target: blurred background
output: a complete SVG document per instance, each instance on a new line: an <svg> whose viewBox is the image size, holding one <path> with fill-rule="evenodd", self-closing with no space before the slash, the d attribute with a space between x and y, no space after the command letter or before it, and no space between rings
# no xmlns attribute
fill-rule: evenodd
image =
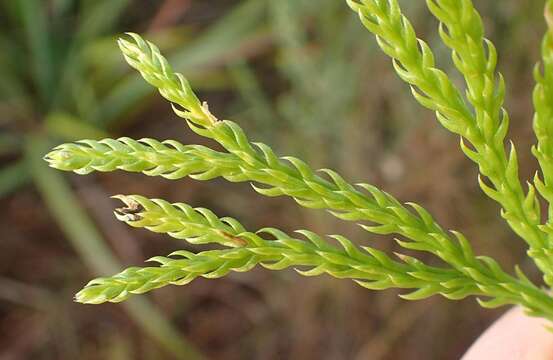
<svg viewBox="0 0 553 360"><path fill-rule="evenodd" d="M83 306L72 302L73 295L92 277L114 273L130 265L141 265L146 258L188 247L185 243L141 230L132 230L114 220L111 212L118 203L108 197L117 193L146 195L210 208L222 216L235 216L252 230L271 225L287 231L306 228L322 234L341 233L358 242L394 252L395 246L391 238L372 236L321 212L299 209L292 200L260 198L247 184L231 184L224 181L196 182L187 178L178 182L119 172L82 177L50 170L41 159L51 146L78 139L124 136L179 140L184 143L209 143L193 135L160 97L125 64L114 40L125 31L138 32L158 44L178 71L185 74L216 116L236 120L254 140L266 142L282 155L294 154L316 167L333 168L353 182L368 181L406 201L417 201L433 212L443 226L464 231L480 254L493 255L508 269L518 262L537 280L536 270L524 260L524 247L499 218L497 205L483 196L476 184L476 168L458 151L458 139L441 129L431 113L419 107L393 72L390 62L341 0L0 0L0 359L457 359L478 335L503 311L482 310L472 298L454 303L438 297L414 303L399 299L396 291L373 293L348 282L327 277L303 278L291 271L275 272L259 269L218 280L196 280L189 286L164 288L120 305ZM533 141L531 96L533 64L539 59L539 43L544 30L541 1L504 0L499 2L476 2L486 24L487 34L499 48L499 68L508 81L508 107L512 116L511 136L519 148L522 178L530 178L537 165L528 152ZM455 74L448 52L437 37L437 24L422 1L400 0L420 35L432 45L442 67Z"/></svg>

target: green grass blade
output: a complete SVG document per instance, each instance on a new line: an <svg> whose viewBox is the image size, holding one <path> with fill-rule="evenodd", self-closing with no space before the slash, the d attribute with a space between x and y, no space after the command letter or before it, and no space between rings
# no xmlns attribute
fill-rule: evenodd
<svg viewBox="0 0 553 360"><path fill-rule="evenodd" d="M80 139L99 139L107 137L107 133L93 126L86 122L67 113L63 113L53 113L47 116L45 122L45 127L49 134L57 138L65 139L74 141Z"/></svg>
<svg viewBox="0 0 553 360"><path fill-rule="evenodd" d="M45 3L37 0L19 0L18 2L21 19L23 24L27 43L30 53L34 78L36 85L41 97L43 107L47 107L49 103L54 89L53 82L54 76L52 60L50 34Z"/></svg>
<svg viewBox="0 0 553 360"><path fill-rule="evenodd" d="M30 179L27 167L24 161L19 161L19 162L1 169L0 170L0 199L14 192L21 187L27 184Z"/></svg>
<svg viewBox="0 0 553 360"><path fill-rule="evenodd" d="M25 96L25 90L23 86L23 79L21 79L21 68L17 66L18 65L18 59L21 55L15 43L7 34L2 34L0 31L0 54L3 54L0 57L0 99L5 99L22 101Z"/></svg>
<svg viewBox="0 0 553 360"><path fill-rule="evenodd" d="M94 2L88 6L84 6L81 15L80 26L76 29L76 33L68 47L67 53L64 58L61 73L59 77L60 90L56 94L53 101L53 107L57 109L62 108L76 104L81 117L93 111L90 110L96 107L93 87L88 82L89 80L85 74L86 67L89 65L89 61L83 52L83 48L93 40L110 29L112 29L129 3L129 0L105 0Z"/></svg>
<svg viewBox="0 0 553 360"><path fill-rule="evenodd" d="M77 39L81 41L93 38L108 30L113 28L126 8L129 4L131 0L104 0L93 3L83 15L82 21L77 33Z"/></svg>

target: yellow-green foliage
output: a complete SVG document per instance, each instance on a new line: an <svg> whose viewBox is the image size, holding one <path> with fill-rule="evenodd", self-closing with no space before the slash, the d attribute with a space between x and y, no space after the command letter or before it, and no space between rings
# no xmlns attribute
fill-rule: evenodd
<svg viewBox="0 0 553 360"><path fill-rule="evenodd" d="M247 231L236 219L218 217L209 210L135 196L118 196L126 205L115 212L118 219L134 227L141 227L195 244L213 243L227 248L196 253L178 251L166 257L152 258L160 266L128 269L112 277L93 280L76 296L77 301L85 303L119 302L128 297L170 284L183 285L198 277L219 278L231 271L247 271L259 264L274 271L294 266L301 274L311 276L325 273L338 278L349 278L369 289L403 288L412 290L403 298L415 300L438 294L451 299L477 296L482 306L493 307L509 304L520 304L531 314L553 320L553 298L516 268L514 276L509 274L492 258L475 255L468 240L459 232L444 230L425 209L414 203L403 204L390 195L370 184L352 184L331 169L316 171L296 157L278 157L268 145L251 142L239 125L229 120L220 121L196 95L183 75L174 72L157 47L134 33L120 40L119 44L126 60L171 103L177 116L182 117L193 131L220 144L226 151L216 151L204 146L184 145L174 141L120 139L86 140L57 147L45 157L52 167L81 174L97 171L121 170L174 179L186 177L204 181L221 176L231 182L250 182L256 191L265 196L289 196L303 207L326 210L345 221L372 223L362 227L370 233L395 234L402 238L396 241L403 248L432 254L444 262L442 267L429 266L412 257L397 253L398 261L370 247L359 248L342 236L334 235L335 243L306 230L299 231L303 239L294 238L276 229L263 229L255 233ZM494 45L485 38L482 20L470 0L427 0L428 8L440 22L439 34L451 53L454 64L466 81L465 95L436 64L430 47L418 38L396 0L347 0L348 5L356 12L367 29L374 34L380 47L392 59L395 70L402 80L409 84L417 101L435 112L438 121L448 130L460 136L462 151L479 166L479 183L484 192L501 205L501 215L529 247L528 254L543 273L545 282L553 286L553 216L542 224L537 188L544 199L553 203L552 121L553 117L553 33L549 30L543 42L543 68L536 67L535 112L534 127L538 141L534 151L543 173L524 189L519 178L517 156L513 143L506 149L509 115L503 107L505 90L503 79L496 71L497 57Z"/></svg>

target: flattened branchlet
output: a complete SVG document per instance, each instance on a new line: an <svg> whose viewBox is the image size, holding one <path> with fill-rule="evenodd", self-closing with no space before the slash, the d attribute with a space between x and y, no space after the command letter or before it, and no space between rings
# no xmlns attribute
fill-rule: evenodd
<svg viewBox="0 0 553 360"><path fill-rule="evenodd" d="M531 315L553 320L553 300L548 289L530 281L517 266L511 275L492 258L475 254L470 243L461 232L444 230L422 206L412 203L404 204L371 184L353 184L330 169L316 171L299 159L290 156L280 157L266 144L252 142L238 124L228 120L219 120L197 96L184 76L175 72L156 46L132 33L118 42L126 61L170 102L176 115L184 120L192 131L221 145L224 151L217 151L205 146L181 144L177 142L126 138L82 141L58 146L45 157L52 167L81 174L120 170L173 179L188 177L203 181L221 177L232 182L249 182L257 193L267 196L289 196L303 207L326 210L342 220L360 223L369 233L398 235L397 243L405 249L429 253L442 260L443 266L431 266L414 257L399 253L391 256L369 246L361 247L341 235L324 237L303 229L292 236L273 227L249 232L236 219L218 216L207 209L134 195L116 195L125 205L115 211L116 217L131 226L143 228L194 244L216 244L222 249L199 252L178 251L166 257L153 257L158 266L130 268L112 277L95 279L76 295L76 300L83 303L120 302L135 294L140 294L169 284L184 285L199 277L220 278L232 271L245 272L259 265L274 271L292 267L305 276L327 274L340 279L349 279L368 289L380 290L391 288L407 289L402 298L413 300L439 295L453 300L475 295L483 307L495 307L510 304L520 305ZM459 136L461 149L480 171L478 182L484 193L499 204L502 216L512 229L528 246L528 254L542 273L546 286L553 286L553 113L553 30L547 30L542 47L542 61L534 70L536 81L533 99L535 108L534 125L537 141L533 151L542 170L524 187L518 175L518 159L514 144L507 139L509 116L504 104L506 83L496 69L498 56L493 43L485 38L482 19L470 0L427 0L428 9L440 22L439 35L451 52L452 61L465 80L464 92L436 64L432 50L415 32L396 0L348 0L347 4L357 13L363 25L375 35L379 46L392 60L393 67L401 79L411 87L412 94L421 105L435 112L437 120L448 130ZM542 221L541 204L545 200L549 205L546 221ZM546 6L546 18L551 22L553 5L553 0Z"/></svg>

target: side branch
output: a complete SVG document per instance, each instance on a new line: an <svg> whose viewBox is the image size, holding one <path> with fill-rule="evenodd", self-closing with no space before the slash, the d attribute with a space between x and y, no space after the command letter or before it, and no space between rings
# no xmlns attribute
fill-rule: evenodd
<svg viewBox="0 0 553 360"><path fill-rule="evenodd" d="M258 264L273 271L293 267L303 276L327 274L337 278L351 279L367 289L380 290L391 288L413 289L413 292L400 296L405 299L416 300L439 294L451 299L459 299L472 295L488 297L487 301L479 300L483 306L493 307L508 304L524 304L529 312L543 316L553 301L526 279L514 279L497 269L495 278L491 279L470 277L456 270L429 266L414 258L399 254L400 261L393 260L384 253L370 247L358 248L348 239L339 235L331 236L340 246L332 245L320 236L306 230L298 231L306 240L300 240L274 228L265 228L255 233L249 232L236 220L231 218L219 218L210 211L200 208L195 209L184 203L171 204L163 200L155 199L151 200L140 196L116 196L125 203L125 209L132 209L132 218L117 212L119 219L135 227L145 227L156 232L167 232L193 243L230 245L233 249L205 251L197 254L186 251L178 251L166 257L156 257L150 260L161 264L157 267L130 268L112 277L92 280L76 297L77 301L85 303L119 302L124 300L132 294L138 294L171 284L184 285L199 277L211 279L223 277L232 271L241 272L250 270ZM240 239L239 243L228 243L229 238Z"/></svg>
<svg viewBox="0 0 553 360"><path fill-rule="evenodd" d="M488 185L481 177L478 182L483 191L502 206L501 214L517 234L529 244L529 253L543 273L546 282L553 286L553 259L546 249L548 242L547 236L541 229L540 205L533 186L529 185L529 191L525 193L519 180L517 155L513 143L507 155L504 142L508 130L509 116L502 108L504 93L504 84L500 75L496 80L496 51L490 41L484 41L482 23L470 0L426 0L433 14L441 21L441 37L452 50L455 64L465 77L467 84L467 95L473 110L465 103L459 91L444 72L436 67L432 50L425 42L417 38L411 22L403 15L398 0L347 0L349 6L357 13L365 27L375 35L382 50L393 59L394 68L401 79L410 85L414 96L420 104L436 112L437 119L446 129L461 136L461 150L478 165L480 173L490 181ZM485 52L484 42L488 46Z"/></svg>

